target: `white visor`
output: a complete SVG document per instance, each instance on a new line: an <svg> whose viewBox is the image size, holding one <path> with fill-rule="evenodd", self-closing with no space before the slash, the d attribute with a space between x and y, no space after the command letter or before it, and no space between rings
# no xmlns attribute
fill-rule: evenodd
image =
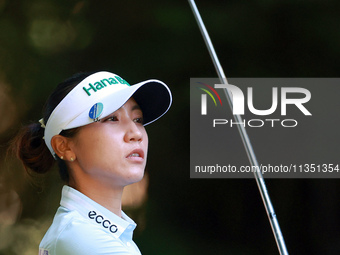
<svg viewBox="0 0 340 255"><path fill-rule="evenodd" d="M103 71L92 74L83 80L68 93L52 112L46 124L44 136L46 145L54 157L55 153L51 145L51 140L53 136L60 134L61 131L86 125L109 115L119 109L132 96L140 107L143 113L144 125L149 124L158 119L168 111L172 102L172 96L170 91L166 84L158 80L149 80L138 83L132 86L118 75L108 72Z"/></svg>

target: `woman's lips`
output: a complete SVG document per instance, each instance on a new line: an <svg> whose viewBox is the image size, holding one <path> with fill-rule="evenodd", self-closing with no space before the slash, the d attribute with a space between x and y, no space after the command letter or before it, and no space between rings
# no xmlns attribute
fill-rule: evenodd
<svg viewBox="0 0 340 255"><path fill-rule="evenodd" d="M134 160L143 161L144 159L144 153L142 149L136 149L132 151L126 156L126 158Z"/></svg>

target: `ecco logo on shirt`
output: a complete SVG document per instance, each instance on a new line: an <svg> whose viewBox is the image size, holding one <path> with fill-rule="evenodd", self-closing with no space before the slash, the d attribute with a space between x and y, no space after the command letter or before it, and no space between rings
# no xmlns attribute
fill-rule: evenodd
<svg viewBox="0 0 340 255"><path fill-rule="evenodd" d="M110 222L109 220L103 219L105 218L101 215L96 215L98 214L94 211L90 211L88 214L88 217L93 220L97 223L103 226L104 228L109 229L110 232L112 233L116 233L118 231L118 227Z"/></svg>

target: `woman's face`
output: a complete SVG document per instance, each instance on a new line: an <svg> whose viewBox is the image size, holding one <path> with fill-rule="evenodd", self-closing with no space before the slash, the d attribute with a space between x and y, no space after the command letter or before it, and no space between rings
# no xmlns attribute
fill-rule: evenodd
<svg viewBox="0 0 340 255"><path fill-rule="evenodd" d="M72 168L80 170L86 177L90 177L93 180L97 180L104 184L114 185L117 187L122 187L141 180L143 176L147 158L148 140L147 134L143 124L143 115L141 110L133 98L130 98L122 107L110 115L97 122L81 127L78 133L72 139L70 146L75 154L76 158L75 164Z"/></svg>

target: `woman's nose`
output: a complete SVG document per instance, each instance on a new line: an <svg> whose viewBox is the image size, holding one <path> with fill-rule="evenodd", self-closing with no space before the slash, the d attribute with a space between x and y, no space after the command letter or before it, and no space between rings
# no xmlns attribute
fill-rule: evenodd
<svg viewBox="0 0 340 255"><path fill-rule="evenodd" d="M126 131L124 139L125 139L125 142L141 142L143 139L143 134L138 126L140 124L138 124L132 120L131 120L126 123ZM142 124L141 127L143 128Z"/></svg>

